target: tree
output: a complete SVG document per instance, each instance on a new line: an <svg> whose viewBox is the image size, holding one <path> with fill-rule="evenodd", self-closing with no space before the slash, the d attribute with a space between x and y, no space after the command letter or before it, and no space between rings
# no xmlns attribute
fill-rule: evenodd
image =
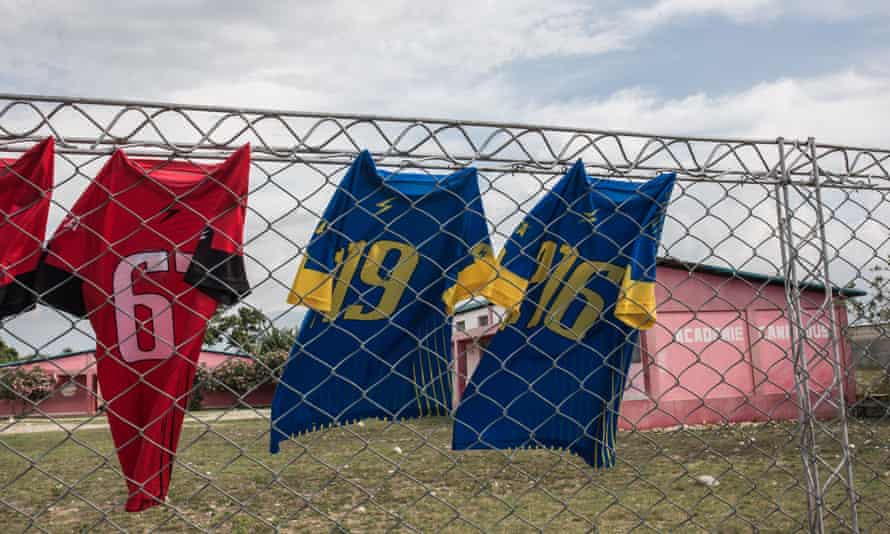
<svg viewBox="0 0 890 534"><path fill-rule="evenodd" d="M274 352L288 352L294 343L297 333L297 327L287 328L279 328L272 326L260 337L258 353L264 355Z"/></svg>
<svg viewBox="0 0 890 534"><path fill-rule="evenodd" d="M17 360L19 355L16 349L7 345L1 338L0 341L0 363L4 363L13 361Z"/></svg>
<svg viewBox="0 0 890 534"><path fill-rule="evenodd" d="M890 272L890 260L882 265L873 266L868 270L875 274L872 278L866 280L867 290L871 297L866 300L849 300L849 306L853 316L853 321L863 321L871 323L882 323L890 321L890 292L888 272Z"/></svg>
<svg viewBox="0 0 890 534"><path fill-rule="evenodd" d="M297 328L279 328L274 325L263 312L257 309L245 306L239 308L233 313L219 313L211 319L204 339L205 345L223 345L227 348L246 352L255 356L278 350L288 350L294 341Z"/></svg>

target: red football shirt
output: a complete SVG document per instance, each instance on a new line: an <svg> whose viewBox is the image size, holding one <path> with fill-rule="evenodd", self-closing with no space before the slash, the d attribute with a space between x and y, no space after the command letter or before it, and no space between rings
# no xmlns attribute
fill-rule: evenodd
<svg viewBox="0 0 890 534"><path fill-rule="evenodd" d="M42 251L53 184L54 140L49 138L33 147L17 159L0 159L0 318L15 314L32 307L36 300L36 294L33 289L34 276Z"/></svg>
<svg viewBox="0 0 890 534"><path fill-rule="evenodd" d="M118 149L79 199L50 242L37 279L45 302L75 315L89 317L97 339L97 373L118 455L129 489L127 511L139 511L162 502L166 497L183 418L207 324L220 303L231 304L249 292L241 250L249 171L249 146L244 146L219 165L206 166L185 161L131 159Z"/></svg>

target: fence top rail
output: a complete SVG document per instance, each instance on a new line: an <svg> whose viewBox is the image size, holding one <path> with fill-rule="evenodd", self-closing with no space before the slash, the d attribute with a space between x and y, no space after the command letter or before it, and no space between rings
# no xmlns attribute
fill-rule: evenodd
<svg viewBox="0 0 890 534"><path fill-rule="evenodd" d="M459 126L552 131L557 132L699 142L756 144L774 144L779 143L806 145L809 138L801 138L778 136L774 138L721 137L642 132L627 130L620 130L576 127L516 122L505 122L434 117L387 115L360 113L330 112L318 112L256 107L242 107L190 104L144 100L116 99L6 93L0 93L0 101L17 102L38 102L71 105L81 104L86 105L143 108L171 109L238 114L285 116L290 117L411 123L426 123ZM890 153L890 147L876 147L823 143L817 143L817 148Z"/></svg>
<svg viewBox="0 0 890 534"><path fill-rule="evenodd" d="M696 141L705 142L721 142L755 144L773 144L777 139L735 138L726 138L637 132L628 130L615 130L521 123L439 118L431 117L414 117L372 114L319 112L265 108L202 105L136 100L54 96L7 93L0 93L0 100L15 102L38 102L74 105L78 104L104 106L149 108L259 115L270 115L307 118L322 118L346 120L397 122L408 123L424 123L512 129L540 130L570 133L578 133ZM807 140L799 140L800 144Z"/></svg>
<svg viewBox="0 0 890 534"><path fill-rule="evenodd" d="M165 157L175 154L212 159L247 139L256 140L254 151L257 161L301 162L311 164L346 164L359 148L368 148L383 165L405 164L426 169L448 169L473 164L483 171L553 174L564 173L567 164L580 157L600 175L640 179L661 171L676 171L680 180L734 183L821 185L825 187L884 190L890 186L890 148L873 148L817 143L814 138L796 139L779 137L769 139L668 135L628 131L502 122L341 113L329 113L127 100L0 93L0 151L15 152L48 132L58 139L58 154L105 156L118 146L141 150L135 155ZM58 114L71 109L94 128L94 136L70 135ZM181 119L181 129L190 140L170 137L158 122L169 115ZM308 123L295 128L293 121L309 119ZM22 121L28 109L34 116ZM277 128L271 135L265 128ZM814 159L819 172L813 172Z"/></svg>

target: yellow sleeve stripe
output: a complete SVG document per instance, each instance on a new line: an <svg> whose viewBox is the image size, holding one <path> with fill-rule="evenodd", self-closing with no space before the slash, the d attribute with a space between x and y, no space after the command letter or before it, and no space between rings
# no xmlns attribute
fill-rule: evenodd
<svg viewBox="0 0 890 534"><path fill-rule="evenodd" d="M305 267L305 259L299 270L287 298L287 302L294 305L304 305L321 312L330 312L332 307L333 285L333 278L331 274L313 270Z"/></svg>
<svg viewBox="0 0 890 534"><path fill-rule="evenodd" d="M442 298L446 307L446 311L449 315L453 313L454 306L459 302L471 297L479 292L478 291L496 279L498 271L496 263L495 265L490 258L483 260L478 260L462 270L458 275L457 282L443 293Z"/></svg>
<svg viewBox="0 0 890 534"><path fill-rule="evenodd" d="M496 278L482 289L481 294L492 302L513 312L517 312L529 284L529 281L513 273L506 268L500 267Z"/></svg>
<svg viewBox="0 0 890 534"><path fill-rule="evenodd" d="M655 282L636 281L632 279L630 266L628 266L624 275L620 295L616 307L615 314L618 319L631 327L642 330L648 329L656 324L656 313Z"/></svg>

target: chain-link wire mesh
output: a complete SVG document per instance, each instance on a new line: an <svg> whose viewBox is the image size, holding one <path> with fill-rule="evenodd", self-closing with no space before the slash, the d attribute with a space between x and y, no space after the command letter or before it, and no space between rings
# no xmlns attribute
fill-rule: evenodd
<svg viewBox="0 0 890 534"><path fill-rule="evenodd" d="M13 160L48 136L56 141L54 181L47 234L49 240L116 148L131 157L190 161L217 181L210 169L250 142L250 174L243 251L251 293L235 306L219 310L207 329L194 383L184 394L171 394L147 378L152 370L140 369L134 387L149 387L165 406L159 419L188 405L167 501L139 514L124 513L127 486L106 421L115 400L97 386L96 336L89 322L44 305L2 320L0 337L19 358L0 367L0 406L7 421L0 426L0 520L12 530L67 531L75 529L127 530L444 531L628 530L735 531L882 531L890 526L886 503L890 501L890 311L885 295L890 254L889 149L825 145L812 140L690 138L560 127L9 95L0 95L0 156ZM403 374L390 353L370 353L376 365L390 366L387 375L415 383L423 403L412 418L378 405L393 418L323 426L288 440L277 455L268 454L271 399L306 309L285 304L293 278L348 167L365 148L381 170L438 175L475 166L493 251L500 251L538 202L579 157L589 175L639 184L661 172L678 173L666 212L655 284L657 324L640 335L627 366L602 364L621 374L622 386L607 402L619 425L613 468L598 469L560 448L452 451L453 416L480 360L503 357L488 350L507 317L504 309L476 299L457 304L452 322L441 306L396 274L412 254L363 256L369 274L336 275L336 282L364 280L359 309L380 311L379 296L366 288L392 282L399 306L423 300L446 343L427 347L429 367ZM324 330L369 348L374 338L361 339L343 321L329 320ZM174 305L123 313L142 329ZM169 444L155 443L147 422L131 423L133 438L170 451ZM136 284L129 278L102 301L112 307ZM170 358L193 364L195 357L170 340ZM331 365L319 387L346 371ZM407 329L401 334L417 343L430 338ZM434 277L447 279L451 264L442 264ZM376 318L393 327L392 311ZM14 213L5 213L1 224L15 224ZM455 218L473 209L465 199ZM322 355L304 350L299 356L323 360ZM348 246L336 265L351 261ZM153 263L127 264L151 272ZM448 218L438 233L453 233ZM545 278L560 278L554 267Z"/></svg>

